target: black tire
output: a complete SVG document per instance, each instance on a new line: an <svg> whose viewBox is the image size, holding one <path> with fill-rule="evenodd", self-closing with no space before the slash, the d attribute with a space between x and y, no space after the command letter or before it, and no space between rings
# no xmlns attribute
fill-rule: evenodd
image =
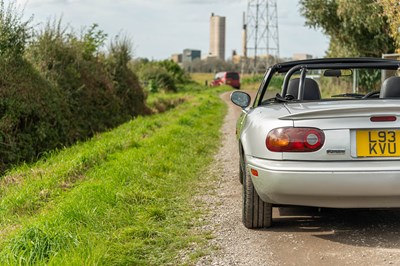
<svg viewBox="0 0 400 266"><path fill-rule="evenodd" d="M243 156L242 150L240 148L239 167L239 180L242 185L243 183L245 171L245 166Z"/></svg>
<svg viewBox="0 0 400 266"><path fill-rule="evenodd" d="M243 185L243 181L244 177L243 179L244 174L242 169L242 165L240 163L239 168L239 180L242 185Z"/></svg>
<svg viewBox="0 0 400 266"><path fill-rule="evenodd" d="M245 227L250 229L267 228L272 226L272 204L262 201L255 189L252 182L251 177L247 169L246 169L243 182L243 194L242 192L243 200L243 206L242 211L243 219L243 223Z"/></svg>

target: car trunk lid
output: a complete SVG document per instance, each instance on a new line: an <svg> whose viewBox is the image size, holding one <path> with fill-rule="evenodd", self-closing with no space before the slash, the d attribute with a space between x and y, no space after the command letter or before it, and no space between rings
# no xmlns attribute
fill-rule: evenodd
<svg viewBox="0 0 400 266"><path fill-rule="evenodd" d="M369 117L372 115L376 116L395 115L400 115L400 101L380 100L373 100L369 101L351 101L313 102L290 104L285 105L290 114L280 117L280 119L297 121L302 120L325 119L335 119L354 118Z"/></svg>
<svg viewBox="0 0 400 266"><path fill-rule="evenodd" d="M375 100L355 101L351 100L347 101L332 101L291 103L285 104L289 114L280 117L281 120L292 120L294 127L314 127L323 130L325 134L325 144L321 150L302 156L302 160L396 160L400 158L400 101L394 100L387 100L373 99ZM283 154L283 159L292 160L300 159L299 154L289 152Z"/></svg>

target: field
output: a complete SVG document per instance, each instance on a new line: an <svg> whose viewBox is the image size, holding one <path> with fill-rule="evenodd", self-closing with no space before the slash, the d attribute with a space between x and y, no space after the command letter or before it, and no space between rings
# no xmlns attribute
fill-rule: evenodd
<svg viewBox="0 0 400 266"><path fill-rule="evenodd" d="M262 81L263 76L262 75L258 75L254 76L249 74L246 74L241 76L241 90L258 90L259 86ZM213 80L214 74L212 73L191 73L191 75L190 75L192 79L200 84L211 84L209 83Z"/></svg>
<svg viewBox="0 0 400 266"><path fill-rule="evenodd" d="M227 108L218 97L224 88L214 88L197 92L175 96L185 101L169 111L148 117L139 117L111 131L97 135L90 140L65 149L46 154L41 160L32 165L24 165L11 170L1 178L0 224L0 265L143 265L182 264L179 254L194 245L203 246L210 235L190 232L200 214L199 209L194 206L193 197L199 190L198 186L220 142L220 127ZM189 263L204 252L205 246L200 253L191 254L184 263Z"/></svg>
<svg viewBox="0 0 400 266"><path fill-rule="evenodd" d="M207 81L207 84L211 84L210 83L213 79L215 75L216 74L210 73L191 73L190 76L192 80L200 84L206 84Z"/></svg>

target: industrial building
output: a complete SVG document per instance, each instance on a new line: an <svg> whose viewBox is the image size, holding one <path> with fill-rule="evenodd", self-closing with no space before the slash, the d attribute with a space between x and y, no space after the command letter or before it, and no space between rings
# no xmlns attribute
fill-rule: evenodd
<svg viewBox="0 0 400 266"><path fill-rule="evenodd" d="M171 56L171 60L176 63L178 64L182 63L182 54L172 54Z"/></svg>
<svg viewBox="0 0 400 266"><path fill-rule="evenodd" d="M313 57L312 55L303 53L295 53L297 54L293 54L292 59L293 60L301 60L312 59Z"/></svg>
<svg viewBox="0 0 400 266"><path fill-rule="evenodd" d="M186 49L183 51L182 58L182 62L183 64L192 62L193 60L197 58L201 59L201 51L199 50L190 49Z"/></svg>
<svg viewBox="0 0 400 266"><path fill-rule="evenodd" d="M225 46L226 24L226 18L221 16L217 16L212 13L210 19L210 42L209 57L214 57L220 59L225 60Z"/></svg>

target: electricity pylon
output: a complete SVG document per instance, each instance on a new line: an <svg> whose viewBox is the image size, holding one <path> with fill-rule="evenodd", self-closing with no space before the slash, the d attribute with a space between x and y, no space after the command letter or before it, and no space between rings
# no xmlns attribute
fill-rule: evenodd
<svg viewBox="0 0 400 266"><path fill-rule="evenodd" d="M246 40L244 55L247 58L246 61L248 71L253 73L264 72L267 67L277 62L279 55L279 40L278 23L277 0L248 0L247 13L247 19L244 23L243 28L245 32Z"/></svg>

